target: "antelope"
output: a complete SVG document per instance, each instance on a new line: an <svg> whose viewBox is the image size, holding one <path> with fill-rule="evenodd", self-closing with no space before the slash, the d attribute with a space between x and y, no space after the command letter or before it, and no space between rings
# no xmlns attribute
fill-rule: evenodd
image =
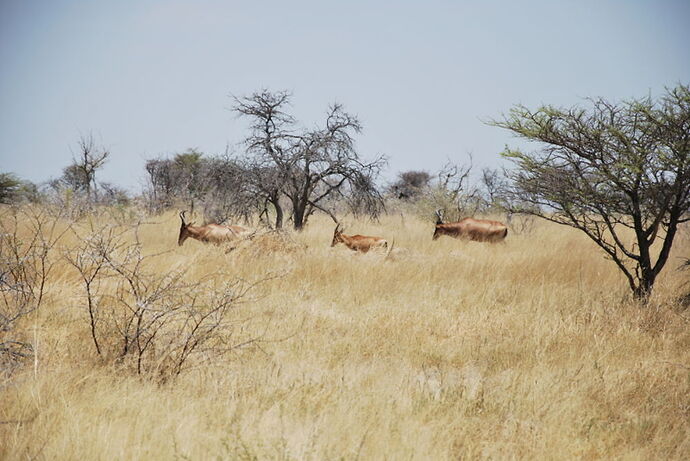
<svg viewBox="0 0 690 461"><path fill-rule="evenodd" d="M342 243L350 249L357 252L366 253L371 249L380 248L388 248L388 241L379 237L356 235L349 236L342 233L341 225L338 223L335 229L331 247L334 247L337 243Z"/></svg>
<svg viewBox="0 0 690 461"><path fill-rule="evenodd" d="M187 238L192 238L207 243L212 243L217 245L226 242L231 241L248 234L249 230L241 226L227 226L215 224L209 224L202 226L195 226L193 222L187 223L185 219L185 211L180 212L181 225L178 240L178 245L182 246L184 242Z"/></svg>
<svg viewBox="0 0 690 461"><path fill-rule="evenodd" d="M470 218L466 217L457 222L447 223L443 223L442 216L439 209L436 211L437 219L433 239L436 240L439 236L444 235L481 242L498 242L504 240L508 232L507 226L500 222L496 221Z"/></svg>

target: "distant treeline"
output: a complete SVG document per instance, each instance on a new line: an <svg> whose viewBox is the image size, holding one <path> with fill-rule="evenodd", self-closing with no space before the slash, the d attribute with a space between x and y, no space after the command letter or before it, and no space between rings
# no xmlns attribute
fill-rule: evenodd
<svg viewBox="0 0 690 461"><path fill-rule="evenodd" d="M302 128L289 112L291 95L287 92L260 91L234 100L233 110L248 123L248 132L238 154L207 155L192 149L146 162L147 183L142 193L132 198L119 187L97 181L97 174L111 154L95 143L92 136L81 136L73 162L64 168L59 178L39 187L8 173L0 174L0 203L52 201L78 213L86 213L95 205L125 205L133 200L153 214L173 206L201 213L207 221L248 220L258 216L265 226L281 229L287 222L296 230L302 229L314 213L323 212L338 222L337 216L346 212L376 218L381 212L410 212L433 218L435 210L444 209L448 219L480 213L522 213L573 227L585 233L622 270L636 298L646 299L670 255L674 239L690 219L690 85L679 84L655 100L651 96L619 102L590 97L585 107L562 108L548 105L532 109L517 104L492 124L538 146L532 152L507 148L500 155L512 162L512 169L472 171L472 161L450 162L438 171L404 171L390 184L382 184L380 173L389 163L384 155L367 160L355 149L355 139L362 127L358 119L337 103L330 106L322 123L310 129Z"/></svg>

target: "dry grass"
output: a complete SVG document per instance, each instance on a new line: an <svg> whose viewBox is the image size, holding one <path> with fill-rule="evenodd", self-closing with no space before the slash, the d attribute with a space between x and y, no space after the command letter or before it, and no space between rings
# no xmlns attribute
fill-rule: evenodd
<svg viewBox="0 0 690 461"><path fill-rule="evenodd" d="M575 231L541 222L530 235L509 235L505 244L489 245L447 239L431 242L432 225L412 218L388 217L379 224L350 222L349 231L394 239L396 250L386 262L380 254L357 255L343 247L329 248L333 227L329 220L316 220L300 235L262 237L227 254L194 241L176 248L177 216L169 213L140 233L147 251L174 250L155 259L161 273L177 267L191 267L190 278L218 270L252 281L272 273L281 275L262 284L236 311L248 336L266 333L260 346L239 350L222 362L201 365L165 385L127 375L112 366L99 363L90 342L88 325L77 278L64 262L52 276L48 302L21 326L36 346L37 358L3 386L0 400L0 459L476 459L563 459L572 458L683 459L690 451L690 315L672 304L688 274L675 271L677 257L690 253L690 242L680 239L650 307L641 308L627 301L627 284L588 240Z"/></svg>

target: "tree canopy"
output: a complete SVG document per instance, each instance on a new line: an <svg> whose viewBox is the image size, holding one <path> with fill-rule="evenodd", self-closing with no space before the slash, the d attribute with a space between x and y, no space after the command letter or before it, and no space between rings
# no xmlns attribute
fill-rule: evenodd
<svg viewBox="0 0 690 461"><path fill-rule="evenodd" d="M513 181L511 192L519 211L537 215L548 220L578 228L603 249L625 275L635 296L642 299L647 298L658 275L667 262L679 224L689 220L690 198L690 88L684 84L668 90L657 100L648 97L616 103L600 98L590 99L587 107L559 108L546 105L533 111L521 105L515 106L500 120L490 123L511 131L520 137L541 144L538 150L530 152L507 148L503 155L512 160L516 167L510 174Z"/></svg>
<svg viewBox="0 0 690 461"><path fill-rule="evenodd" d="M300 129L296 124L296 120L287 111L291 95L287 92L272 92L264 90L242 98L236 98L234 109L238 114L250 120L250 133L245 140L248 170L255 172L254 182L257 193L276 208L276 226L281 227L283 214L279 196L285 196L291 205L294 228L300 230L315 210L321 210L333 216L326 204L329 198L348 195L353 206L364 208L374 215L383 204L375 184L375 180L386 161L382 156L370 161L363 160L355 149L355 136L363 129L357 117L346 112L341 104L333 104L328 108L324 124L311 129Z"/></svg>

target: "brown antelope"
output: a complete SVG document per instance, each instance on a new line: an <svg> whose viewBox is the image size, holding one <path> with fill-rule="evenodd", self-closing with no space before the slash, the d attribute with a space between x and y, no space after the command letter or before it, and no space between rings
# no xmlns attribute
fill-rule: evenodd
<svg viewBox="0 0 690 461"><path fill-rule="evenodd" d="M439 209L436 211L437 219L433 239L435 240L440 236L445 235L457 238L470 239L468 240L483 242L498 242L504 240L508 232L507 226L502 223L497 221L469 218L464 218L457 222L447 223L443 223L442 216Z"/></svg>
<svg viewBox="0 0 690 461"><path fill-rule="evenodd" d="M181 224L178 240L178 245L182 246L184 242L187 238L192 238L207 243L221 244L247 235L249 230L240 226L227 226L215 224L209 224L202 226L195 226L193 222L187 223L185 220L185 211L180 212Z"/></svg>
<svg viewBox="0 0 690 461"><path fill-rule="evenodd" d="M379 237L356 235L349 236L342 233L341 225L338 223L335 229L331 247L334 247L337 243L342 243L350 249L357 252L366 253L371 249L380 248L388 248L388 241Z"/></svg>

